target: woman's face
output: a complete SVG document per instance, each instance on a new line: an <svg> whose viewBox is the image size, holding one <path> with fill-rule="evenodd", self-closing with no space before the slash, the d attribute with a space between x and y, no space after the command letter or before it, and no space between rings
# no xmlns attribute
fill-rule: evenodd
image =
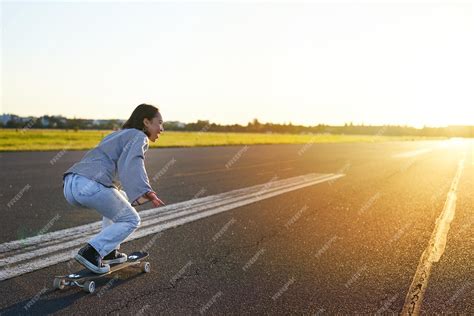
<svg viewBox="0 0 474 316"><path fill-rule="evenodd" d="M160 134L164 131L163 124L163 120L161 114L158 112L152 120L150 120L146 118L144 119L144 123L150 135L148 137L150 141L154 142L158 139Z"/></svg>

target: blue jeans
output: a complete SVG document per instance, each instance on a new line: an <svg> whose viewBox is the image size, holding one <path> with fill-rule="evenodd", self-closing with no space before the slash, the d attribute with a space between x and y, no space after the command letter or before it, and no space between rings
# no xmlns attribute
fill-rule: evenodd
<svg viewBox="0 0 474 316"><path fill-rule="evenodd" d="M129 204L125 191L120 191L115 188L106 187L96 181L87 178L77 174L68 174L64 180L64 194L66 199L71 205L79 207L92 208L99 212L103 217L101 232L91 239L89 243L93 248L97 250L101 257L103 257L115 249L119 249L121 243L139 227L141 221L138 212Z"/></svg>

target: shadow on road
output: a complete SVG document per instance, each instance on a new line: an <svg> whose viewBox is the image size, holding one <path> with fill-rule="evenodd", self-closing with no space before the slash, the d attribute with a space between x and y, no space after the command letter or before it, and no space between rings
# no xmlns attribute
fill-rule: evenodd
<svg viewBox="0 0 474 316"><path fill-rule="evenodd" d="M58 290L50 289L44 292L39 298L35 299L35 297L24 300L7 307L0 311L0 316L21 315L46 315L58 312L73 305L77 301L81 299L84 301L80 304L91 304L91 308L93 308L94 301L105 299L103 296L109 291L126 283L142 275L141 273L135 274L131 276L131 273L118 273L113 277L106 277L96 280L96 291L92 294L87 293L77 286L71 287L67 286L62 290ZM68 312L74 313L74 311L72 310Z"/></svg>

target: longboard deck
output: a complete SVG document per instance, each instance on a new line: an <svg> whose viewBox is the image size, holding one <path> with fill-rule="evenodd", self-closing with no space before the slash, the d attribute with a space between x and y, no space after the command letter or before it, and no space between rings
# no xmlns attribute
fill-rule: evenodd
<svg viewBox="0 0 474 316"><path fill-rule="evenodd" d="M102 274L97 274L93 272L86 268L77 272L68 275L60 276L55 277L62 278L69 281L81 281L85 279L91 279L99 278L104 276L109 275L117 271L126 267L140 263L142 259L146 258L149 254L146 252L134 252L129 254L126 262L114 264L110 265L110 271Z"/></svg>
<svg viewBox="0 0 474 316"><path fill-rule="evenodd" d="M110 271L102 274L97 274L93 272L86 268L81 270L77 272L66 275L59 276L55 276L54 285L55 288L62 289L66 285L84 287L86 283L91 281L97 279L110 275L122 269L132 266L138 265L142 265L142 272L150 272L150 263L142 261L149 256L149 252L134 252L128 255L128 260L122 263L112 264L110 266ZM93 285L94 289L88 292L92 293L95 289L95 285Z"/></svg>

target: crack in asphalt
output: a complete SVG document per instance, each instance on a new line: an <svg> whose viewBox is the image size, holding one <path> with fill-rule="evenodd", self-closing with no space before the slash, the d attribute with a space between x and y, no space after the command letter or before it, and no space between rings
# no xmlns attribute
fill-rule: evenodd
<svg viewBox="0 0 474 316"><path fill-rule="evenodd" d="M175 280L174 285L170 281L168 286L155 289L149 290L145 292L138 293L138 295L132 297L128 297L120 306L105 313L108 315L120 312L118 311L123 311L123 309L129 309L130 305L134 306L135 303L141 299L143 299L153 295L171 290L174 290L175 292L189 295L194 293L191 291L178 290L177 287L178 283L181 283L182 281L191 277L200 276L201 274L198 266L193 273L184 274ZM184 305L183 307L189 308L194 310L200 306L198 305L194 306L188 306ZM163 310L157 311L154 306L153 313L161 312ZM180 302L181 305L183 302Z"/></svg>
<svg viewBox="0 0 474 316"><path fill-rule="evenodd" d="M195 273L189 274L184 274L179 277L175 279L173 279L174 281L173 283L170 279L169 284L170 284L172 288L176 288L178 283L179 282L190 277L196 276L200 276L201 275L199 271L199 267L197 267L194 272Z"/></svg>

